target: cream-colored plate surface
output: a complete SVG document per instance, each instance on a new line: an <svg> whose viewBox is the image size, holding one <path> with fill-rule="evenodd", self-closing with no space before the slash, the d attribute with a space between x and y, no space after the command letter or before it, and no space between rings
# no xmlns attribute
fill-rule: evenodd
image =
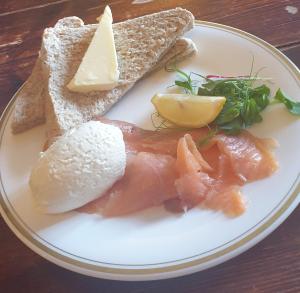
<svg viewBox="0 0 300 293"><path fill-rule="evenodd" d="M185 214L177 215L168 213L161 208L154 208L122 218L104 219L97 215L90 215L74 212L52 216L40 214L35 210L27 183L31 168L36 160L44 142L44 126L40 126L25 133L15 136L10 133L10 120L14 102L12 101L5 111L1 120L0 144L1 208L2 216L13 231L26 245L45 258L61 266L80 273L103 278L127 280L147 280L174 277L202 270L225 261L248 249L266 236L273 230L289 215L299 202L300 140L300 120L288 114L280 105L272 107L264 113L264 122L250 129L255 134L262 137L272 137L278 140L280 147L275 151L281 168L272 177L244 186L243 191L247 201L248 209L242 216L234 219L227 218L221 213L196 208ZM204 22L198 22L194 29L187 34L197 45L199 53L180 64L182 69L203 74L242 75L249 73L253 55L255 60L254 72L265 66L260 75L274 79L271 85L273 92L280 87L291 96L296 98L300 91L300 75L298 69L276 49L261 40L242 31L216 24ZM161 70L140 81L106 116L110 118L128 121L147 128L151 127L150 115L154 111L150 101L151 97L173 83L175 75Z"/></svg>

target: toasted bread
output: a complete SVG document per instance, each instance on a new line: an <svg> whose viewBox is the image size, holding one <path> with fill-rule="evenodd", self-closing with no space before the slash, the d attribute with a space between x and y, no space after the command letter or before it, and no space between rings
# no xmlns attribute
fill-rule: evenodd
<svg viewBox="0 0 300 293"><path fill-rule="evenodd" d="M19 133L45 122L45 105L47 93L48 73L43 78L43 69L42 65L44 61L43 59L44 55L38 58L34 67L31 75L17 94L17 98L13 115L12 123L11 125L13 133ZM168 49L149 70L146 74L163 67L169 62L176 59L177 62L181 60L195 52L196 52L196 48L193 42L186 38L181 37L181 38L176 39L175 44ZM84 25L81 19L77 17L67 17L58 21L53 29L59 31L58 36L63 31L67 30L68 33L72 34L72 29L81 29ZM47 120L55 119L55 115L53 112L53 108L48 104L47 111L52 118ZM93 31L97 28L97 24L93 25L86 25L87 29ZM121 25L122 24L114 24L114 28Z"/></svg>

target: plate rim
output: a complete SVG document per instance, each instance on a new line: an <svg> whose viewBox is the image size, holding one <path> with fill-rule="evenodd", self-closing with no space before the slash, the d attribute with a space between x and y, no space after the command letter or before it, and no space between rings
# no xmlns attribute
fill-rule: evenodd
<svg viewBox="0 0 300 293"><path fill-rule="evenodd" d="M0 212L5 222L18 238L27 246L41 256L58 265L70 270L91 276L111 279L124 280L151 280L163 278L168 278L183 275L211 267L234 257L238 255L256 244L268 235L282 223L297 206L300 199L297 201L300 190L299 180L296 180L296 185L283 204L279 205L278 210L273 213L260 225L253 231L238 241L227 247L213 254L191 260L178 264L172 264L156 268L116 268L85 263L52 250L34 238L14 217L7 207L3 199L3 195L0 192ZM261 47L264 47L272 51L277 59L291 71L293 72L296 82L300 85L300 71L292 61L272 45L261 39L251 34L236 28L216 23L196 20L195 25L215 28L234 33L255 43ZM3 111L0 120L0 129L5 129L4 121L8 119L15 101L17 94L25 84L25 82L17 91ZM200 268L199 266L208 264L207 267ZM170 274L165 277L165 273Z"/></svg>

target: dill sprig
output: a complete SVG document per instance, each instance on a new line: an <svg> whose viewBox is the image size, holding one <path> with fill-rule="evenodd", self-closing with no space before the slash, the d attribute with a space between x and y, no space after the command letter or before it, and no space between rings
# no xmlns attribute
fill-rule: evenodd
<svg viewBox="0 0 300 293"><path fill-rule="evenodd" d="M155 112L151 114L151 120L152 124L156 131L168 130L175 131L188 131L192 130L192 128L182 127L176 125L172 123L166 119L161 116L158 112Z"/></svg>
<svg viewBox="0 0 300 293"><path fill-rule="evenodd" d="M165 129L169 129L173 127L173 125L166 119L161 116L158 112L155 112L151 114L151 120L152 124L156 131L164 130Z"/></svg>

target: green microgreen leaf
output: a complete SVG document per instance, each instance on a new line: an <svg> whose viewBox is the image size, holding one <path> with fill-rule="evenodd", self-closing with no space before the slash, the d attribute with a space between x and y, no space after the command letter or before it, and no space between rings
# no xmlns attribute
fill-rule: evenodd
<svg viewBox="0 0 300 293"><path fill-rule="evenodd" d="M283 103L291 114L296 115L300 115L300 102L296 102L291 100L281 89L278 89L275 95L274 100L279 101L277 102Z"/></svg>

